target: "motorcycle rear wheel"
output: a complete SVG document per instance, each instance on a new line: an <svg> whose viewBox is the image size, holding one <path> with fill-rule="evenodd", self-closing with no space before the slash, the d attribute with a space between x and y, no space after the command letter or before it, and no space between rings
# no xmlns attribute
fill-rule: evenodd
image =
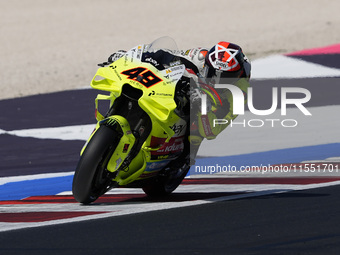
<svg viewBox="0 0 340 255"><path fill-rule="evenodd" d="M111 128L106 126L100 126L89 142L82 155L78 163L73 180L72 189L74 198L79 202L83 204L88 204L95 201L100 196L104 194L108 190L111 180L109 176L110 172L106 168L108 162L119 142L120 138L118 132Z"/></svg>
<svg viewBox="0 0 340 255"><path fill-rule="evenodd" d="M178 170L163 176L160 176L151 183L150 183L142 188L145 193L146 194L150 197L161 197L166 196L172 193L181 183L187 174L190 168L190 166L186 165L186 166L179 169Z"/></svg>

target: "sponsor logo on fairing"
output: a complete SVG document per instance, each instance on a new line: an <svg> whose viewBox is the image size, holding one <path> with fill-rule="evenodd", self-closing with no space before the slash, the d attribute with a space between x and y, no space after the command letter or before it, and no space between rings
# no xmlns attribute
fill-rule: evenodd
<svg viewBox="0 0 340 255"><path fill-rule="evenodd" d="M152 64L156 67L159 66L158 62L154 59L150 57L149 57L145 59L145 62L148 62Z"/></svg>

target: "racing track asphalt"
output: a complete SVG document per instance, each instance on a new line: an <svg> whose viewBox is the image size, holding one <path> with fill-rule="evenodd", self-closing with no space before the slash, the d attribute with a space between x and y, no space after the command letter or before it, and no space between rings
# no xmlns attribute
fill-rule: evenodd
<svg viewBox="0 0 340 255"><path fill-rule="evenodd" d="M166 210L74 223L4 232L0 233L0 254L45 254L70 254L74 255L97 254L227 254L340 254L340 222L339 218L340 210L340 185L322 188L241 199L183 208Z"/></svg>
<svg viewBox="0 0 340 255"><path fill-rule="evenodd" d="M329 187L271 195L240 199L182 208L165 210L87 221L3 232L0 233L0 254L73 254L208 254L340 254L340 207L339 203L340 185ZM92 123L94 117L88 114L93 112L93 101L96 91L88 90L79 90L0 101L0 109L7 109L0 117L3 130L22 128L49 127ZM293 86L309 88L313 96L307 107L323 105L339 105L338 98L340 87L336 85L335 78L323 79L295 79ZM25 165L17 167L14 171L6 168L14 163L9 158L4 168L7 172L0 171L5 176L37 173L46 167L38 165L28 169ZM261 109L268 106L261 98L270 91L267 86L273 81L262 81L256 92L262 96L254 104ZM17 143L13 143L13 139L19 139L8 135L2 135L6 144L0 151L6 153L10 149L18 149ZM63 162L54 164L55 169L47 169L54 172L61 167L71 167L79 155L67 159L68 165ZM285 81L275 81L275 87L287 86ZM29 140L33 149L37 147L34 138L24 138ZM80 142L73 144L72 150L79 152ZM64 148L61 144L53 143L53 147Z"/></svg>
<svg viewBox="0 0 340 255"><path fill-rule="evenodd" d="M94 99L99 91L88 89L81 90L73 90L6 100L0 100L0 109L6 109L0 116L1 129L8 131L12 130L51 127L78 125L94 123ZM18 137L6 134L1 134L0 140L0 155L5 155L0 170L0 177L72 171L76 165L79 159L79 152L85 141L77 140L65 141L50 139L43 140L30 137ZM313 100L311 100L305 105L307 108L311 107L331 105L339 105L340 86L337 86L339 78L304 78L302 79L285 79L257 81L255 80L251 83L254 88L254 105L256 109L268 109L271 105L271 87L295 87L308 88L312 95ZM20 155L21 160L18 161L16 157L11 157L7 155ZM280 108L280 96L278 99L278 108ZM107 109L105 103L102 109ZM45 156L41 161L41 155ZM295 96L292 92L290 96Z"/></svg>

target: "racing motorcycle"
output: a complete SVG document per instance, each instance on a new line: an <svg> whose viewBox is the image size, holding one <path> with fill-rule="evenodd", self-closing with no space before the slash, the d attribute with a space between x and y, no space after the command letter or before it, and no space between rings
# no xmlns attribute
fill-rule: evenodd
<svg viewBox="0 0 340 255"><path fill-rule="evenodd" d="M82 149L80 159L76 168L72 186L73 197L80 203L89 204L111 189L119 187L132 187L142 188L145 193L150 196L161 196L169 194L177 188L187 174L190 167L188 138L189 132L190 98L187 84L181 81L186 66L177 58L168 52L177 50L176 42L169 37L162 37L150 44L138 45L128 51L119 59L111 63L106 61L97 71L91 83L94 89L111 92L107 95L99 94L95 100L97 123L95 129ZM102 100L109 100L109 109L104 116L99 112L98 104Z"/></svg>

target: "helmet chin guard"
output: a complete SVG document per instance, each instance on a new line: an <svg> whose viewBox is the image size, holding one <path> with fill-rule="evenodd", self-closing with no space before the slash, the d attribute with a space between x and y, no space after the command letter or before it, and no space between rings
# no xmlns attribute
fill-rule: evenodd
<svg viewBox="0 0 340 255"><path fill-rule="evenodd" d="M210 82L208 83L212 84L212 83L216 84L220 83L222 78L226 78L230 79L228 83L236 80L242 75L243 71L244 55L241 48L237 45L231 43L225 42L220 42L213 47L212 47L206 56L205 62L206 62L203 72L203 74Z"/></svg>

